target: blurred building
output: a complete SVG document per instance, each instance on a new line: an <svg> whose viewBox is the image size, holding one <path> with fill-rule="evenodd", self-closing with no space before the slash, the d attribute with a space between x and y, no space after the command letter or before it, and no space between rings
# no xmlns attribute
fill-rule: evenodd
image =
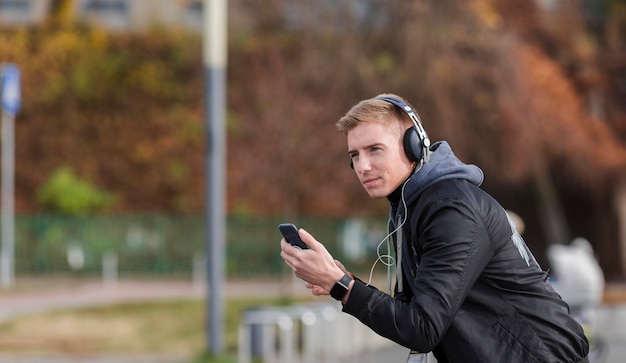
<svg viewBox="0 0 626 363"><path fill-rule="evenodd" d="M144 30L154 26L181 27L195 31L202 31L202 0L70 0L71 12L75 18L97 24L111 31L118 31L123 32ZM0 27L12 27L37 25L45 20L52 10L54 0L0 0Z"/></svg>
<svg viewBox="0 0 626 363"><path fill-rule="evenodd" d="M50 9L51 0L33 0L29 1L25 0L0 0L0 26L14 26L35 25L43 21L47 15Z"/></svg>

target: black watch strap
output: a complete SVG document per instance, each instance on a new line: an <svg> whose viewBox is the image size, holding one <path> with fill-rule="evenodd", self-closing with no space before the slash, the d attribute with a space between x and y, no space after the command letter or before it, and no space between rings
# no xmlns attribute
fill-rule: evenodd
<svg viewBox="0 0 626 363"><path fill-rule="evenodd" d="M348 291L350 282L352 281L352 279L349 275L345 274L341 279L334 284L330 291L330 295L335 299L340 301L344 298Z"/></svg>

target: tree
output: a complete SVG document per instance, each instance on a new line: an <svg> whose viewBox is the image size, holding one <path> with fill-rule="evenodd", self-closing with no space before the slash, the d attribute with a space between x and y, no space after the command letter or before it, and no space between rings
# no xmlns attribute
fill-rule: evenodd
<svg viewBox="0 0 626 363"><path fill-rule="evenodd" d="M616 41L592 42L577 8L549 15L530 2L521 0L426 1L292 2L281 0L261 2L239 0L232 3L228 74L228 208L231 213L278 215L294 219L301 215L351 216L385 215L387 203L369 199L348 167L344 136L334 130L334 123L356 102L386 91L401 94L415 105L432 140L446 139L463 161L477 164L486 172L485 188L527 221L526 239L537 252L550 243L581 235L593 242L609 278L624 274L615 243L623 231L617 221L624 220L623 205L613 202L626 179L623 98L613 78L625 62L603 62L600 54L623 43ZM33 193L60 165L69 164L78 174L118 196L114 211L160 211L200 213L203 200L202 73L199 35L154 29L150 34L110 34L88 24L50 22L39 29L24 29L0 32L0 52L9 60L23 65L24 108L17 129L16 206L21 213L40 210ZM589 109L598 88L605 95L606 119L599 119ZM68 2L56 0L53 10L59 13Z"/></svg>

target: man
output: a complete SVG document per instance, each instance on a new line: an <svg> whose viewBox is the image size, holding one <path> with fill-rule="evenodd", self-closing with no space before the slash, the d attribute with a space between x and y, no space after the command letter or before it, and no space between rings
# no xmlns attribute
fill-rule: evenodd
<svg viewBox="0 0 626 363"><path fill-rule="evenodd" d="M587 362L588 343L580 326L569 314L568 307L554 290L502 207L490 196L479 188L484 176L478 167L464 164L455 156L446 141L431 145L413 108L404 100L393 94L384 94L358 103L336 123L337 128L346 135L351 164L363 187L372 198L387 198L390 203L390 233L396 247L397 278L393 297L355 278L336 262L321 243L302 228L298 233L310 249L298 249L281 239L281 257L315 295L330 295L343 303L343 311L354 316L379 334L417 352L433 352L439 363L454 362L508 362Z"/></svg>

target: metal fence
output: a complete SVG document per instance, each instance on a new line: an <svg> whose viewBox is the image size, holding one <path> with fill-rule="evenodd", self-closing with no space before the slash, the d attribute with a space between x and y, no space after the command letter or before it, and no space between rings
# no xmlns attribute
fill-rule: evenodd
<svg viewBox="0 0 626 363"><path fill-rule="evenodd" d="M113 261L116 275L121 278L132 276L193 276L195 267L205 257L205 229L203 216L139 215L76 217L53 215L37 215L33 216L17 216L15 230L15 263L16 275L58 275L63 274L86 275L100 275L107 263ZM226 237L226 272L230 277L273 276L286 272L286 267L280 258L278 243L280 235L276 226L283 220L270 217L228 217ZM297 224L307 229L323 242L335 258L351 261L355 267L371 262L374 241L382 237L385 221L344 220L319 218L299 218ZM363 255L367 255L367 261L360 261Z"/></svg>
<svg viewBox="0 0 626 363"><path fill-rule="evenodd" d="M321 363L352 362L376 362L367 357L378 350L396 346L393 342L378 335L353 317L341 312L341 303L326 303L321 304L296 305L285 307L266 307L259 309L249 310L244 313L238 328L238 363L262 362L267 363Z"/></svg>

